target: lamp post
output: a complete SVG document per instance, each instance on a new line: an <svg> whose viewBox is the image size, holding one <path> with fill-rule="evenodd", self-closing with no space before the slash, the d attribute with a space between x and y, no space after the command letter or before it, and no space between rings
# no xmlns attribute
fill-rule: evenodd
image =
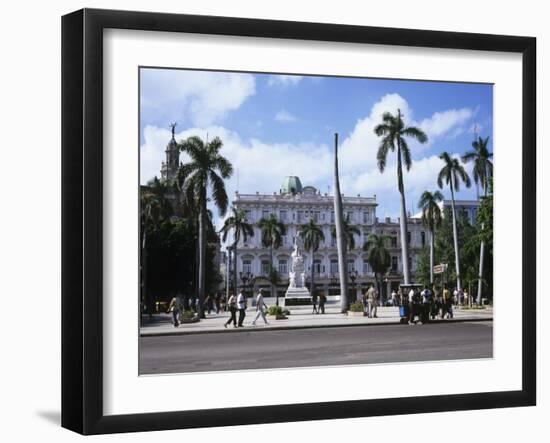
<svg viewBox="0 0 550 443"><path fill-rule="evenodd" d="M351 297L353 300L353 302L357 301L356 284L357 283L355 283L358 276L358 274L357 270L353 269L355 270L349 272L349 276L352 283L353 292L353 296Z"/></svg>
<svg viewBox="0 0 550 443"><path fill-rule="evenodd" d="M253 277L251 273L249 272L245 272L247 273L240 272L239 275L242 282L242 287L246 297L246 292L247 282L251 280Z"/></svg>

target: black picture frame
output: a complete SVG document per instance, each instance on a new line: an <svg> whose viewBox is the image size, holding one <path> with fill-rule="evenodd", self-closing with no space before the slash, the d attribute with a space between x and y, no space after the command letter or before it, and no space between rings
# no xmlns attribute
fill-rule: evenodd
<svg viewBox="0 0 550 443"><path fill-rule="evenodd" d="M62 20L62 426L83 434L94 434L327 419L536 405L536 38L417 30L207 16L83 9L64 16ZM521 303L522 329L522 389L514 391L315 403L291 404L107 416L103 414L102 253L102 191L103 128L102 121L103 30L108 28L324 41L507 52L521 54L523 67L522 173L523 193L522 222L522 269L523 275Z"/></svg>

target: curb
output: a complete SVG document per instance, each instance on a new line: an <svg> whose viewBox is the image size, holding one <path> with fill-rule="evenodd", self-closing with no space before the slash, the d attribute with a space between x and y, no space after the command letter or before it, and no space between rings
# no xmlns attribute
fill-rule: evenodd
<svg viewBox="0 0 550 443"><path fill-rule="evenodd" d="M229 328L225 329L203 330L196 331L176 330L154 333L140 333L140 338L170 336L192 335L209 334L229 333L264 332L273 331L330 328L354 327L367 326L371 327L376 326L383 326L392 325L405 327L409 325L404 324L400 324L398 320L387 321L374 323L331 324L323 325L307 325L285 326L259 327ZM457 323L472 322L493 321L493 316L486 318L444 319L431 320L426 324Z"/></svg>

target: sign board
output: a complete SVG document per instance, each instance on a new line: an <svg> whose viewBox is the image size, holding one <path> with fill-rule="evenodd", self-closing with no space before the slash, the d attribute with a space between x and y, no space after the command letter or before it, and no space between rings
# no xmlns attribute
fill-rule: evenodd
<svg viewBox="0 0 550 443"><path fill-rule="evenodd" d="M433 270L434 274L438 274L443 273L447 270L447 264L438 264L433 267Z"/></svg>

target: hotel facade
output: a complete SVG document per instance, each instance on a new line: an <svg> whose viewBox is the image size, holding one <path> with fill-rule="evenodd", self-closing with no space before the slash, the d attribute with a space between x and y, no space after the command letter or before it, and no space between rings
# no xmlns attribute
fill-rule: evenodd
<svg viewBox="0 0 550 443"><path fill-rule="evenodd" d="M333 195L321 194L314 186L303 186L298 176L284 177L283 183L279 191L272 194L245 194L236 192L232 202L233 206L245 212L247 221L254 226L254 235L239 243L236 257L228 250L232 260L236 259L239 285L251 288L253 281L256 288L261 287L269 294L271 289L265 277L269 274L270 264L269 249L264 247L261 242L261 232L257 225L261 219L274 215L287 227L282 246L273 251L273 264L279 274L281 281L277 288L278 296L283 297L288 285L288 274L293 246L293 239L300 227L312 219L322 228L325 238L313 256L308 251L303 251L308 287L310 282L311 266L314 267L316 294L339 295L339 273L336 243L332 235L334 220ZM347 253L347 268L350 290L358 295L371 283L375 283L374 274L362 247L371 234L386 235L390 237L388 248L391 258L391 264L388 272L383 278L383 295L388 295L403 281L400 231L398 219L378 218L376 211L377 205L376 196L368 197L358 195L352 196L342 195L343 211L350 223L359 229L360 234L355 236L355 247ZM414 277L419 252L429 241L429 234L419 218L411 217L408 221L408 239L410 247L411 271Z"/></svg>

